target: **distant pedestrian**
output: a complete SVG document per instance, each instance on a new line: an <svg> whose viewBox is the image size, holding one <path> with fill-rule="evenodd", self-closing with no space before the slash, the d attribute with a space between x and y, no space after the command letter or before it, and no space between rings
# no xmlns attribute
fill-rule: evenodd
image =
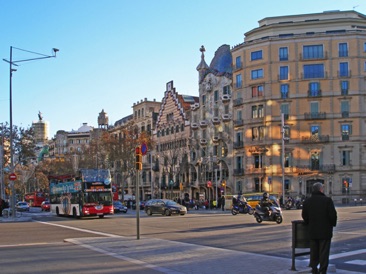
<svg viewBox="0 0 366 274"><path fill-rule="evenodd" d="M313 185L311 197L304 201L302 212L302 217L306 225L308 225L310 241L310 265L313 273L326 274L329 262L329 256L331 241L333 234L333 227L335 227L337 222L337 213L331 198L325 196L323 184L318 182ZM320 265L318 271L318 264Z"/></svg>
<svg viewBox="0 0 366 274"><path fill-rule="evenodd" d="M225 196L222 196L221 199L221 205L222 211L225 211Z"/></svg>

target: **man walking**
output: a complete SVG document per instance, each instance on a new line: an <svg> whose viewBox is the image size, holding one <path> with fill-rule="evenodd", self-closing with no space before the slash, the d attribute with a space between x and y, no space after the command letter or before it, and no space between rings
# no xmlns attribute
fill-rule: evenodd
<svg viewBox="0 0 366 274"><path fill-rule="evenodd" d="M304 202L302 212L302 217L306 225L308 225L310 241L310 265L312 269L312 273L317 273L326 274L329 262L329 256L331 241L333 234L333 227L335 227L337 222L337 213L335 209L334 204L331 198L325 196L323 184L317 181L312 188L312 196ZM318 264L320 265L319 270L317 269Z"/></svg>

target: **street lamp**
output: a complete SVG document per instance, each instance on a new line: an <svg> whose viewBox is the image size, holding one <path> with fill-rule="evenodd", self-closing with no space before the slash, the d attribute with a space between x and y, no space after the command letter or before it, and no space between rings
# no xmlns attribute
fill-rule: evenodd
<svg viewBox="0 0 366 274"><path fill-rule="evenodd" d="M9 105L10 119L10 173L14 173L14 162L13 139L13 134L12 113L12 73L17 70L12 67L15 66L19 66L18 63L51 58L56 58L56 53L60 50L56 48L52 49L54 55L47 55L18 48L10 46L10 60L2 59L9 64L9 101L10 107ZM13 60L13 49L25 52L32 54L39 55L40 57L18 60ZM11 189L11 199L12 213L13 211L12 217L15 218L15 192L14 183L12 180Z"/></svg>

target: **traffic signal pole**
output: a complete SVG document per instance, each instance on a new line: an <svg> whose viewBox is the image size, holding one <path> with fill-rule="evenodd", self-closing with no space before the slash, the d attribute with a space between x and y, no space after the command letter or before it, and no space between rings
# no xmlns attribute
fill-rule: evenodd
<svg viewBox="0 0 366 274"><path fill-rule="evenodd" d="M142 169L142 153L140 145L135 148L135 156L136 162L135 160L136 174L136 191L135 195L136 201L136 228L137 240L141 239L140 238L140 199L139 194L140 176L140 172Z"/></svg>

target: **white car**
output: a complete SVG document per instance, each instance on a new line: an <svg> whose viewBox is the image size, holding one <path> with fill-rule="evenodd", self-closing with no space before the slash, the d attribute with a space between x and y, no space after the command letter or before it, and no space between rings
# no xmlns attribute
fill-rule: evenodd
<svg viewBox="0 0 366 274"><path fill-rule="evenodd" d="M15 207L17 211L29 211L30 209L30 208L27 202L17 202L16 206Z"/></svg>

